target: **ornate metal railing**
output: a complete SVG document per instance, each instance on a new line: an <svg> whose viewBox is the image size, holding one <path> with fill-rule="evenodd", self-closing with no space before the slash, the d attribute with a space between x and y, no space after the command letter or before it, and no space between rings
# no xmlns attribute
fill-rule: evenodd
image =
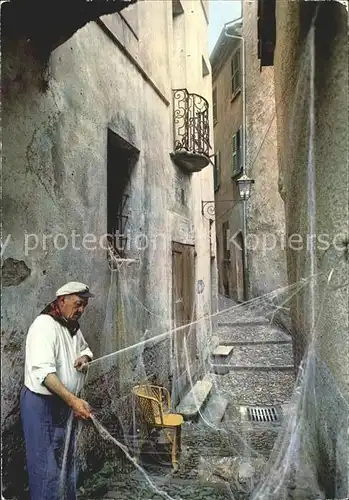
<svg viewBox="0 0 349 500"><path fill-rule="evenodd" d="M185 89L175 89L173 92L174 116L174 152L184 151L195 154L200 154L209 157L210 146L209 137L209 105L207 100L202 96L195 94L191 94Z"/></svg>

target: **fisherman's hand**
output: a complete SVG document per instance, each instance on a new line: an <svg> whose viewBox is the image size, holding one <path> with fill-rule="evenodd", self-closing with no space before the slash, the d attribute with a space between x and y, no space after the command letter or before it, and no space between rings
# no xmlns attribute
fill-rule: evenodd
<svg viewBox="0 0 349 500"><path fill-rule="evenodd" d="M88 356L84 355L76 359L74 366L79 372L86 372L88 367L88 362L89 364L90 359Z"/></svg>
<svg viewBox="0 0 349 500"><path fill-rule="evenodd" d="M72 401L71 406L75 417L81 419L86 420L90 418L91 418L91 408L88 403L84 400L79 398L76 398Z"/></svg>

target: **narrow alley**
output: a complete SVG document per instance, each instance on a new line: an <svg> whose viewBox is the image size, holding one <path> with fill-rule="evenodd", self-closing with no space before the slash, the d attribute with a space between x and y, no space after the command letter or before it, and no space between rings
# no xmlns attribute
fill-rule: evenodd
<svg viewBox="0 0 349 500"><path fill-rule="evenodd" d="M1 125L2 129L1 280L2 443L1 500L349 500L349 339L348 12L348 1L282 0L7 0L1 2Z"/></svg>
<svg viewBox="0 0 349 500"><path fill-rule="evenodd" d="M169 448L166 453L162 447L166 441L160 436L155 442L149 441L145 447L141 462L156 488L169 494L171 498L206 499L250 498L253 490L260 478L283 421L287 416L288 407L295 381L291 338L288 334L269 323L259 303L251 308L234 303L231 299L220 297L219 306L222 313L218 315L217 328L214 335L219 343L212 352L210 370L189 391L175 410L186 418L182 431L182 448L179 471L173 475L169 473L170 461ZM98 479L86 485L82 492L82 499L102 498L118 500L137 497L155 500L162 498L149 485L146 479L131 463L127 463L123 475L119 471L119 467L114 463L115 469L101 471Z"/></svg>

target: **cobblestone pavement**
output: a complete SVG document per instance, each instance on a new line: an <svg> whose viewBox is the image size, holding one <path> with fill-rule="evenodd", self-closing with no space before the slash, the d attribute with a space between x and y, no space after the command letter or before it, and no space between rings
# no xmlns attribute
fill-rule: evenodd
<svg viewBox="0 0 349 500"><path fill-rule="evenodd" d="M293 373L270 371L272 372L255 372L251 371L250 373L234 371L226 375L222 375L209 374L210 378L219 392L228 399L229 403L236 405L271 405L287 403L292 393L294 381L294 377Z"/></svg>
<svg viewBox="0 0 349 500"><path fill-rule="evenodd" d="M118 463L112 464L113 471L103 473L105 480L98 492L92 494L94 478L90 479L88 487L81 491L80 499L93 500L97 499L110 500L155 500L163 498L198 500L204 499L217 500L247 500L258 482L279 431L282 419L283 411L290 399L295 379L292 370L275 369L275 367L289 367L293 362L291 340L287 334L270 326L257 308L244 309L239 307L226 312L219 317L217 332L221 343L237 343L227 364L245 366L243 370L233 370L223 376L211 373L204 376L213 382L212 394L220 394L228 400L228 406L222 421L218 426L204 420L199 416L196 422L185 422L182 429L182 449L179 472L172 473L169 452L160 454L159 446L149 442L146 452L141 457L141 463L153 484L160 490L170 496L159 495L136 467L130 464L121 472ZM243 419L239 405L275 405L281 420L277 422L251 423ZM234 304L228 299L220 298L220 309L226 309ZM264 366L265 371L255 371L256 366ZM273 366L274 370L269 370L267 366Z"/></svg>
<svg viewBox="0 0 349 500"><path fill-rule="evenodd" d="M257 345L244 345L235 346L230 356L226 360L226 364L233 366L246 366L250 367L265 366L265 367L272 366L292 366L293 361L292 346L291 344L272 344L262 345L257 344Z"/></svg>
<svg viewBox="0 0 349 500"><path fill-rule="evenodd" d="M272 327L268 324L263 324L247 323L246 321L245 325L234 326L234 324L223 326L218 325L218 327L215 333L219 338L221 344L240 343L255 342L253 343L261 342L265 342L269 343L274 342L276 343L281 342L290 342L290 337L285 333Z"/></svg>

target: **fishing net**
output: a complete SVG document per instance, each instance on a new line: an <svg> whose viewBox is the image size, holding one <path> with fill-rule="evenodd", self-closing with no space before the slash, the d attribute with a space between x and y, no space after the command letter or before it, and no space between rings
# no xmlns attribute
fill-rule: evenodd
<svg viewBox="0 0 349 500"><path fill-rule="evenodd" d="M221 299L218 313L194 321L185 327L168 322L168 330L157 330L155 324L167 322L144 306L130 291L130 282L134 280L134 289L138 289L136 263L123 264L112 274L106 320L102 337L109 339L105 355L91 363L84 385L83 396L93 408L93 422L81 424L78 440L79 457L81 470L80 491L81 498L108 498L156 498L307 499L346 498L347 491L348 419L347 403L331 373L317 353L315 337L310 339L296 377L293 365L291 335L274 322L280 310L285 311L294 297L321 280L319 275L243 304L235 304L227 299ZM192 409L192 417L182 425L182 450L179 456L179 471L174 471L171 462L171 444L164 430L156 427L144 435L144 416L132 391L137 385L153 385L166 387L172 395L183 374L188 373L182 396L189 392L198 380L209 382L211 388L206 405L202 405L199 393ZM315 316L319 323L328 292L333 292L334 272L322 279L323 295ZM214 350L219 346L234 346L229 356L213 356ZM138 331L144 331L143 339L136 341ZM194 357L192 341L194 335L197 348ZM142 329L141 318L146 322L148 329ZM225 408L217 420L220 404ZM181 347L180 354L175 348L179 342ZM175 400L171 411L176 412Z"/></svg>
<svg viewBox="0 0 349 500"><path fill-rule="evenodd" d="M301 102L309 103L308 172L308 231L311 243L305 258L309 275L284 288L239 305L222 298L217 311L197 318L201 297L198 291L188 322L184 325L176 315L172 319L148 306L142 291L142 262L119 260L112 273L105 324L101 337L104 341L103 356L91 363L85 382L83 396L93 408L92 423L81 426L78 446L81 470L80 493L83 498L146 499L194 499L308 500L343 499L348 497L348 403L342 386L334 375L334 367L327 364L324 343L334 299L343 305L347 297L347 283L343 283L343 269L340 265L327 272L319 267L312 238L316 233L315 215L314 120L314 24L310 30L295 92ZM136 386L164 386L172 396L172 407L166 411L185 413L187 419L181 427L182 441L178 471L173 468L168 430L145 424L144 410L133 392ZM189 405L183 409L183 397L197 387L198 380L201 385ZM343 339L348 338L348 323L342 320ZM300 320L298 326L291 322L292 311ZM206 392L209 396L202 403L202 393ZM348 349L347 343L343 340L343 349Z"/></svg>

